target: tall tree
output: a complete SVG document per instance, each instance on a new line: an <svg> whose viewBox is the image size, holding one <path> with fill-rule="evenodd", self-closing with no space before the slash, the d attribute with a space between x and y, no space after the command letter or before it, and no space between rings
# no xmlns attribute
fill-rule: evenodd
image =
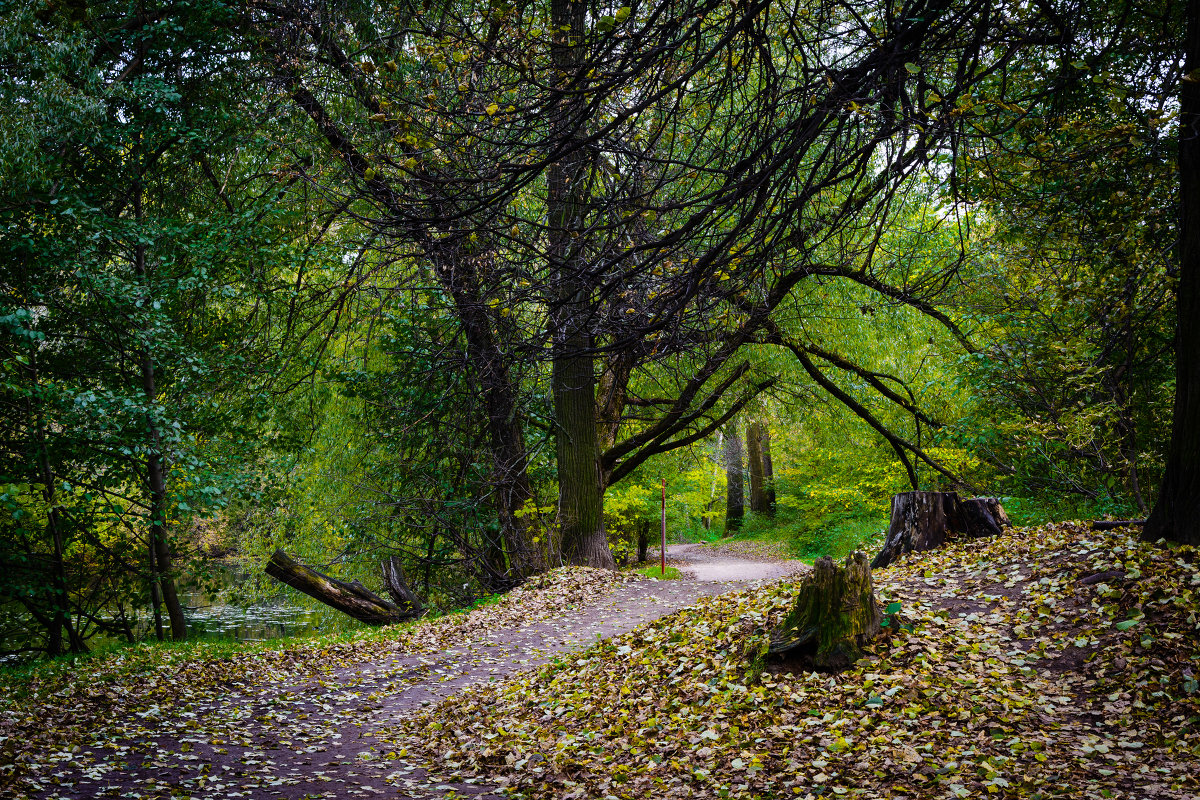
<svg viewBox="0 0 1200 800"><path fill-rule="evenodd" d="M726 424L724 431L725 443L725 460L727 489L726 493L725 530L727 535L741 528L745 513L744 490L744 460L742 439L738 423L736 419Z"/></svg>
<svg viewBox="0 0 1200 800"><path fill-rule="evenodd" d="M1184 75L1180 85L1179 184L1180 191L1178 283L1176 293L1176 387L1171 439L1164 476L1157 500L1144 528L1144 537L1153 540L1160 537L1191 544L1200 544L1200 0L1188 0L1184 49Z"/></svg>

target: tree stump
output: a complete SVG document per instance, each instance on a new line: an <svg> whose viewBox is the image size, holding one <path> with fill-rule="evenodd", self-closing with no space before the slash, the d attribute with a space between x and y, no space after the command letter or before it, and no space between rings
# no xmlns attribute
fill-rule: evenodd
<svg viewBox="0 0 1200 800"><path fill-rule="evenodd" d="M942 546L952 535L963 535L973 538L998 535L1011 524L998 498L985 497L960 500L956 492L933 492L916 491L897 494L893 497L890 523L883 547L871 563L872 569L884 568L892 563L901 555L908 552L930 550Z"/></svg>
<svg viewBox="0 0 1200 800"><path fill-rule="evenodd" d="M802 583L791 611L780 626L771 632L766 653L768 657L796 659L815 669L838 669L849 665L862 656L862 647L880 632L882 613L874 592L872 577L866 554L859 550L848 557L843 568L827 556L815 561L813 572Z"/></svg>
<svg viewBox="0 0 1200 800"><path fill-rule="evenodd" d="M362 622L373 624L386 624L398 622L415 617L419 613L411 609L402 609L369 591L358 581L347 583L330 577L308 566L294 560L281 549L277 549L264 568L266 574Z"/></svg>
<svg viewBox="0 0 1200 800"><path fill-rule="evenodd" d="M960 513L963 533L972 538L1000 535L1005 527L1013 527L998 497L981 497L961 500Z"/></svg>

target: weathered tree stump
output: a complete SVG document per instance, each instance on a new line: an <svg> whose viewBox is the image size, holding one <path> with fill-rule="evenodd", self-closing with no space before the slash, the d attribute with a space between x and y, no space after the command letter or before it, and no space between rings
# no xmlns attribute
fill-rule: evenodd
<svg viewBox="0 0 1200 800"><path fill-rule="evenodd" d="M980 497L962 500L960 504L960 514L963 533L972 538L1000 535L1005 527L1013 527L998 498L994 497Z"/></svg>
<svg viewBox="0 0 1200 800"><path fill-rule="evenodd" d="M413 617L419 616L425 608L418 597L407 584L400 559L394 555L381 563L382 576L384 587L395 603L401 610Z"/></svg>
<svg viewBox="0 0 1200 800"><path fill-rule="evenodd" d="M792 609L782 624L770 634L766 657L796 659L815 669L838 669L849 665L861 657L863 646L881 630L882 613L874 592L872 577L866 554L859 550L848 557L843 568L827 556L815 561L813 572L801 584Z"/></svg>
<svg viewBox="0 0 1200 800"><path fill-rule="evenodd" d="M403 609L374 594L357 581L347 583L330 577L308 566L294 560L281 549L277 549L264 568L266 574L362 622L373 624L386 624L398 622L415 617L419 613L411 609Z"/></svg>
<svg viewBox="0 0 1200 800"><path fill-rule="evenodd" d="M998 498L985 497L960 500L956 492L935 492L916 491L897 494L893 497L890 523L883 547L871 563L872 569L885 568L906 552L930 550L942 546L951 535L963 535L971 538L998 535L1011 524Z"/></svg>

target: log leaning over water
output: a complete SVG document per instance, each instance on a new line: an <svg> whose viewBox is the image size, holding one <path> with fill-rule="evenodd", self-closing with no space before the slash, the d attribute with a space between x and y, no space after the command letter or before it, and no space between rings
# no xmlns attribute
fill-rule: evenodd
<svg viewBox="0 0 1200 800"><path fill-rule="evenodd" d="M955 492L937 492L916 491L897 494L892 499L891 519L883 547L871 563L871 569L887 567L903 553L936 549L954 535L976 538L998 535L1011 524L998 498L984 497L961 500Z"/></svg>
<svg viewBox="0 0 1200 800"><path fill-rule="evenodd" d="M266 574L362 622L372 624L390 624L413 618L420 612L412 609L403 609L371 592L357 581L347 583L328 576L291 558L281 549L277 549L264 568Z"/></svg>

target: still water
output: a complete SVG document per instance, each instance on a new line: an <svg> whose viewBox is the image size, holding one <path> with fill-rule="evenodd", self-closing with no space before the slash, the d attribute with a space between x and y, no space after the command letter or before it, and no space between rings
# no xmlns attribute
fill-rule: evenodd
<svg viewBox="0 0 1200 800"><path fill-rule="evenodd" d="M255 641L287 637L303 636L354 629L362 625L342 614L331 609L309 608L281 603L256 603L245 607L211 601L205 594L185 594L180 597L186 608L189 639L217 638L244 641Z"/></svg>
<svg viewBox="0 0 1200 800"><path fill-rule="evenodd" d="M230 591L245 577L232 569L223 569L208 578L209 588L217 591L187 590L188 582L183 580L180 597L188 624L188 638L192 640L229 639L240 641L257 641L287 637L300 637L358 629L365 626L335 610L322 606L304 606L279 599L246 603L229 602ZM29 632L39 630L28 612L14 604L2 604L0 608L0 665L18 664L37 655L24 649L30 645ZM138 621L134 629L140 639L154 638L153 619L148 609L138 609ZM98 633L88 639L89 646L96 648L119 641Z"/></svg>

